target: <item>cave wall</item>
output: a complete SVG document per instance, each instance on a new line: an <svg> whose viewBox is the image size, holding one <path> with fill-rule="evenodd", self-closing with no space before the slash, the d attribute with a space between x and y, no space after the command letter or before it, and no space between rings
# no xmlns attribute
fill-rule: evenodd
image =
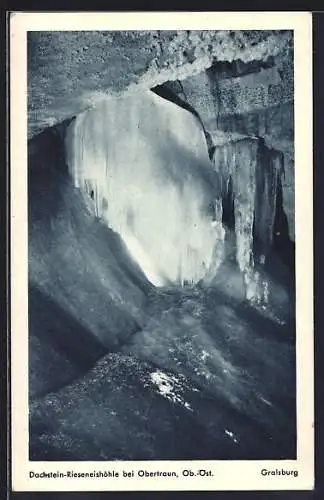
<svg viewBox="0 0 324 500"><path fill-rule="evenodd" d="M283 206L288 219L290 240L295 240L294 205L294 94L293 61L292 54L286 59L274 58L272 68L262 69L257 72L240 76L234 76L218 80L219 91L218 89L219 104L216 128L227 133L235 133L263 137L269 147L274 148L282 152L284 156L285 175L282 180L283 198Z"/></svg>
<svg viewBox="0 0 324 500"><path fill-rule="evenodd" d="M105 95L115 96L127 90L134 91L139 87L150 88L164 82L194 76L212 65L213 61L261 61L283 53L291 43L291 31L280 30L238 31L183 30L171 31L163 30L111 31L28 32L27 46L28 52L28 127L29 137L92 106Z"/></svg>
<svg viewBox="0 0 324 500"><path fill-rule="evenodd" d="M231 62L216 62L210 67L196 75L180 80L166 82L164 85L179 98L193 107L198 113L213 145L217 147L226 144L248 138L258 137L263 138L267 146L282 153L284 160L284 173L282 181L283 208L288 219L289 239L295 241L294 200L294 83L293 52L291 47L287 50L275 57L269 57L262 61L252 61L246 63L240 60Z"/></svg>

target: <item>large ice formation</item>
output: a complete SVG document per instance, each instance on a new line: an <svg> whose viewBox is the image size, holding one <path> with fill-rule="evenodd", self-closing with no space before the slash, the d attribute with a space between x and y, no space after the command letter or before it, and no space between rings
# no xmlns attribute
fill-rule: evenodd
<svg viewBox="0 0 324 500"><path fill-rule="evenodd" d="M67 162L75 186L84 193L96 215L107 223L110 228L119 233L133 257L153 284L158 285L169 283L196 283L210 273L214 273L222 259L224 232L222 221L218 177L209 159L205 135L199 122L193 114L150 92L144 92L104 101L97 107L78 115L74 122L69 126L66 137Z"/></svg>
<svg viewBox="0 0 324 500"><path fill-rule="evenodd" d="M264 264L272 245L275 218L278 180L283 173L283 156L281 152L267 147L262 138L252 137L248 137L216 147L213 159L216 171L220 174L222 189L222 198L231 198L234 208L234 212L236 243L236 259L240 269L243 274L248 298L267 301L268 288L267 283L259 283L259 273L254 271L255 257L259 264Z"/></svg>
<svg viewBox="0 0 324 500"><path fill-rule="evenodd" d="M143 92L118 98L103 100L100 105L79 115L69 127L66 136L67 161L74 185L82 191L95 215L121 236L129 251L152 283L158 286L170 283L181 284L207 281L214 276L224 256L223 200L231 198L234 210L236 245L236 260L244 278L247 298L267 299L267 283L259 283L260 276L255 269L255 259L262 266L271 248L275 216L278 178L283 173L283 158L280 152L267 147L262 138L246 137L215 147L212 166L209 156L204 131L196 116L151 92Z"/></svg>

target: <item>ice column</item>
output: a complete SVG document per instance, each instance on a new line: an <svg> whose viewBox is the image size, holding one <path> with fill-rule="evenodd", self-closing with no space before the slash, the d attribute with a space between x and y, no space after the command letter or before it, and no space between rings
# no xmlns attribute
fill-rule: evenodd
<svg viewBox="0 0 324 500"><path fill-rule="evenodd" d="M278 151L268 148L260 138L249 137L237 141L229 142L221 146L216 147L213 159L216 171L220 174L223 198L228 196L229 185L231 181L232 195L234 202L235 231L236 235L236 259L244 279L246 290L246 295L248 299L259 302L267 302L268 294L268 284L260 281L260 275L255 269L255 258L263 265L271 247L276 207L277 186L278 178L283 172L283 155Z"/></svg>

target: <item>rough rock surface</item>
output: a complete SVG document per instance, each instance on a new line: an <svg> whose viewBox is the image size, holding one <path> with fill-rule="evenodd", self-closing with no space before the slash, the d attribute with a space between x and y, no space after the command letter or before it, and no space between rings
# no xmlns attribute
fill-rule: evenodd
<svg viewBox="0 0 324 500"><path fill-rule="evenodd" d="M266 422L246 418L236 410L228 399L217 395L212 396L184 375L175 373L143 360L117 353L102 358L86 376L55 393L50 393L30 405L30 460L97 460L204 459L235 459L284 458L294 454L291 439L285 434L273 432Z"/></svg>
<svg viewBox="0 0 324 500"><path fill-rule="evenodd" d="M28 112L30 137L47 127L77 114L90 107L105 94L115 95L128 89L133 89L138 85L149 88L169 80L183 79L188 76L194 75L211 66L214 60L221 61L262 61L283 52L291 42L291 32L287 31L151 31L64 32L28 32Z"/></svg>

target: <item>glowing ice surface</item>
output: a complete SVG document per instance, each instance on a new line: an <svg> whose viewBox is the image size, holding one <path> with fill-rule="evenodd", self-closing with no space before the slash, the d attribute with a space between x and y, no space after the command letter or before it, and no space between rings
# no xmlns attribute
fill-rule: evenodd
<svg viewBox="0 0 324 500"><path fill-rule="evenodd" d="M221 205L215 201L219 196L217 177L209 159L206 141L202 128L194 115L150 92L142 93L104 101L97 107L79 115L69 127L66 139L67 160L74 185L93 199L93 209L96 215L106 221L109 227L120 234L133 257L139 264L149 280L157 286L167 283L196 283L210 273L215 273L222 258L224 234L221 219ZM214 214L209 208L215 206Z"/></svg>

